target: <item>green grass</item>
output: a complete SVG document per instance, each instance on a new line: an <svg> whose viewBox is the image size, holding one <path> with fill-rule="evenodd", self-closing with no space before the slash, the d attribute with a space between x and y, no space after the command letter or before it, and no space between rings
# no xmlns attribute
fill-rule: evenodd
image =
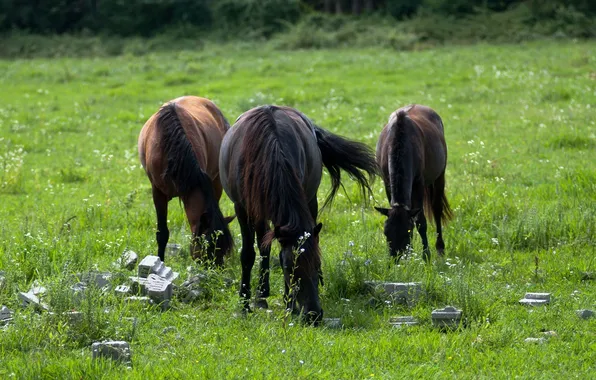
<svg viewBox="0 0 596 380"><path fill-rule="evenodd" d="M199 51L87 59L0 60L0 270L6 271L6 282L0 290L0 303L18 311L14 323L0 331L0 377L35 378L374 378L561 378L593 376L596 347L596 319L584 321L575 316L575 309L596 307L594 272L596 213L596 43L542 42L521 45L452 47L410 53L379 49L298 51L252 50L234 44ZM284 317L281 296L283 285L279 269L272 274L272 311L241 316L237 293L240 270L237 250L230 256L222 273L213 273L208 297L189 306L176 301L167 313L125 304L114 295L93 292L79 304L68 291L72 274L95 268L114 272L117 284L125 281L126 272L111 267L126 247L143 255L155 253L155 218L148 180L139 166L135 141L143 123L164 101L186 94L205 96L215 101L231 121L248 108L265 103L285 104L299 109L323 127L373 146L391 111L412 102L430 105L444 118L449 153L446 190L456 217L445 229L446 259L438 259L433 249L432 265L422 263L420 239L416 236L413 256L390 268L382 230L383 218L370 207L362 208L356 185L347 180L346 191L319 217L324 225L321 238L326 285L321 292L326 317L342 317L344 329L311 328ZM381 295L369 295L362 287L365 280L423 281L427 296L411 308L386 304ZM74 309L84 312L84 322L71 326L63 318L21 309L16 293L28 290L34 279L49 287L45 299L55 311ZM116 363L91 361L90 344L101 339L129 339L133 354L132 370ZM430 310L450 304L463 309L468 327L448 334L431 328ZM188 244L188 228L180 205L170 202L170 242ZM545 291L554 294L551 306L529 309L516 304L526 291ZM393 315L416 315L421 326L394 330L386 322ZM196 268L186 252L166 261L184 277ZM542 345L523 343L526 337L539 337L551 329L557 332ZM380 179L376 181L374 205L386 206ZM233 213L231 202L224 195L221 204L225 216ZM326 175L318 196L323 200L329 187ZM240 248L239 226L233 221L232 232ZM223 286L226 277L236 280L232 287ZM434 245L434 228L429 227L430 241Z"/></svg>

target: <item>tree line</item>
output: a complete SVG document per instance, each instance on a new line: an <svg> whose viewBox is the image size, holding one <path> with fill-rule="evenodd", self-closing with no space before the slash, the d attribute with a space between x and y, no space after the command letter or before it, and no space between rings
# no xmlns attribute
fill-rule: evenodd
<svg viewBox="0 0 596 380"><path fill-rule="evenodd" d="M363 17L372 14L390 16L399 20L426 13L456 17L487 11L500 12L523 3L530 7L536 18L551 18L562 9L570 9L591 17L596 15L596 1L590 0L26 0L0 0L0 31L20 30L40 34L57 34L87 31L91 33L104 33L126 36L135 35L148 36L157 34L173 26L189 25L207 30L221 30L229 32L250 28L265 36L270 35L298 21L301 16L315 12Z"/></svg>

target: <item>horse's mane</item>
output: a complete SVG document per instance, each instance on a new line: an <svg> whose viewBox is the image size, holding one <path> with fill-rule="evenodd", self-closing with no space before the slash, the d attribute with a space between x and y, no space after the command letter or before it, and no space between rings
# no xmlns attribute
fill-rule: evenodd
<svg viewBox="0 0 596 380"><path fill-rule="evenodd" d="M167 166L162 176L171 178L180 194L186 194L198 188L203 192L207 210L213 219L211 225L224 233L219 239L223 239L224 252L233 245L232 237L214 195L211 179L201 168L191 144L187 137L178 114L180 112L186 112L174 102L170 102L161 107L157 115L156 125L162 136L163 147L167 161Z"/></svg>
<svg viewBox="0 0 596 380"><path fill-rule="evenodd" d="M256 220L269 220L294 242L306 232L312 232L314 224L300 178L297 173L300 141L296 131L295 121L285 113L289 110L274 106L261 106L247 112L240 121L247 129L242 145L241 177L243 182L242 191L249 218ZM309 256L320 262L320 254L314 243L311 249L305 249ZM314 237L306 240L309 247Z"/></svg>

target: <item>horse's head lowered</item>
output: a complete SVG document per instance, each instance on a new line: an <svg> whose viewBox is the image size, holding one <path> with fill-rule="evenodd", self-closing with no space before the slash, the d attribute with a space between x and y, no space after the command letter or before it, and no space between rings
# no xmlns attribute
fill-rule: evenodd
<svg viewBox="0 0 596 380"><path fill-rule="evenodd" d="M223 265L223 258L231 249L233 245L233 241L227 225L236 217L234 216L225 217L221 220L216 220L218 216L211 216L207 213L203 213L197 229L193 235L191 240L190 247L191 257L196 260L204 262L206 260L220 266Z"/></svg>
<svg viewBox="0 0 596 380"><path fill-rule="evenodd" d="M300 311L295 308L295 301L297 301L307 322L317 325L322 321L323 315L319 294L318 284L321 279L321 259L319 247L319 234L323 224L318 223L311 232L306 231L301 234L287 230L283 227L275 227L273 232L274 236L281 244L280 261L283 271L286 285L290 290L289 294L288 307L295 311Z"/></svg>
<svg viewBox="0 0 596 380"><path fill-rule="evenodd" d="M407 205L395 204L390 209L377 207L375 209L387 217L384 227L384 232L390 249L390 253L392 257L400 258L406 250L410 244L416 219L421 209L415 209L411 210Z"/></svg>

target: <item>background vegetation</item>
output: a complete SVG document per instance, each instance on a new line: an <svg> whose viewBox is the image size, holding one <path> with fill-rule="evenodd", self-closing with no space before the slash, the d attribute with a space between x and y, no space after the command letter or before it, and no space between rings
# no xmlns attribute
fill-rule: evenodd
<svg viewBox="0 0 596 380"><path fill-rule="evenodd" d="M507 45L454 46L403 52L383 48L281 51L265 46L238 43L172 52L153 52L139 40L131 39L123 47L130 49L115 57L10 59L0 61L0 267L6 279L0 287L0 302L17 312L13 323L0 330L0 378L392 378L590 378L596 350L596 319L580 320L574 310L596 307L595 267L596 227L596 44L591 41L545 41ZM82 300L70 291L75 274L94 269L113 272L113 286L125 282L129 272L112 265L126 248L143 255L155 253L155 218L149 182L139 166L135 142L143 122L165 101L187 93L213 98L231 122L246 109L269 102L297 107L321 126L372 146L392 110L412 102L430 105L444 118L449 154L446 189L456 217L445 229L446 257L425 265L420 258L420 240L416 234L413 255L398 266L390 266L382 229L383 218L370 207L364 208L355 186L349 182L332 207L320 213L324 279L322 301L326 317L341 317L344 329L310 328L286 317L282 305L282 276L279 269L273 269L271 312L260 311L242 318L238 298L240 230L236 221L231 226L237 245L223 272L210 271L203 298L190 305L175 300L166 313L125 302L110 292L92 291ZM415 306L394 305L384 295L366 291L364 280L422 281L426 294ZM182 209L175 200L170 205L171 242L183 244L183 253L167 258L167 264L182 273L179 283L200 269L188 258L188 230ZM73 324L65 317L21 308L16 292L28 290L35 280L49 288L44 300L55 311L82 310L83 322ZM104 339L130 340L134 359L130 370L116 363L91 360L90 343ZM467 327L447 334L431 327L430 311L449 304L463 309ZM552 292L551 306L526 309L517 302L527 291ZM421 323L416 328L390 328L388 318L397 315L414 315ZM376 181L374 205L386 206L381 183ZM234 212L226 196L220 201L226 216ZM322 200L330 186L326 176L319 194ZM524 342L527 337L545 338L542 344Z"/></svg>
<svg viewBox="0 0 596 380"><path fill-rule="evenodd" d="M275 40L273 44L279 48L323 48L347 46L360 47L378 46L412 50L450 42L465 43L483 41L512 42L555 37L589 38L596 36L596 2L585 0L218 0L49 0L38 1L0 0L0 56L65 55L107 55L120 54L123 49L121 40L116 36L143 39L153 37L148 45L152 48L179 50L182 45L191 50L207 42L218 42L231 40L254 41ZM42 39L30 35L63 36ZM72 34L80 37L73 41Z"/></svg>

